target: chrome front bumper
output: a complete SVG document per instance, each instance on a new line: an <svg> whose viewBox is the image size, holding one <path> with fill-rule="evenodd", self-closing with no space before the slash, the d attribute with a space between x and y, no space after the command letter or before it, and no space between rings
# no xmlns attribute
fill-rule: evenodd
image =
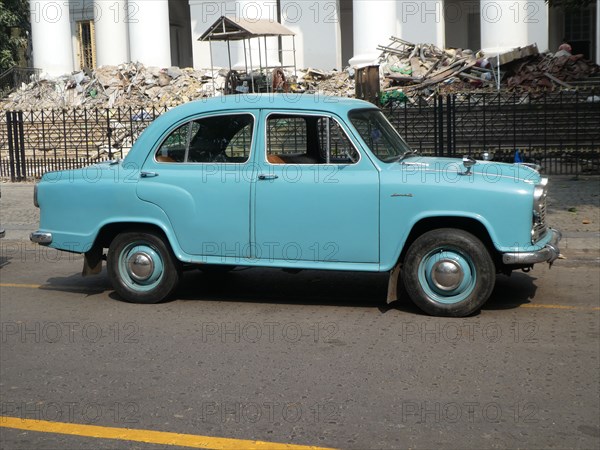
<svg viewBox="0 0 600 450"><path fill-rule="evenodd" d="M37 231L30 234L30 240L35 243L37 243L43 245L48 245L52 243L53 237L51 233Z"/></svg>
<svg viewBox="0 0 600 450"><path fill-rule="evenodd" d="M558 246L558 244L562 237L560 231L553 229L549 229L548 232L552 234L550 241L545 246L545 247L537 251L529 252L524 252L504 253L502 257L504 265L530 265L543 262L547 262L551 264L559 257L560 253Z"/></svg>

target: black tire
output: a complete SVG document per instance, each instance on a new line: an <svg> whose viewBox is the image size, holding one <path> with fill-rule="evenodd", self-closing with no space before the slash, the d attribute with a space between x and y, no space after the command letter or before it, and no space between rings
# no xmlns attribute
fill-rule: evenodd
<svg viewBox="0 0 600 450"><path fill-rule="evenodd" d="M407 292L415 304L428 314L437 316L460 317L467 316L479 310L488 299L494 288L496 275L495 266L486 246L474 235L459 229L446 228L434 230L423 234L413 242L405 256L402 271L402 280Z"/></svg>
<svg viewBox="0 0 600 450"><path fill-rule="evenodd" d="M181 271L181 266L173 254L169 246L162 238L151 232L127 232L117 235L110 244L107 261L107 272L112 285L119 296L126 302L148 304L158 303L168 298L176 288L179 282Z"/></svg>

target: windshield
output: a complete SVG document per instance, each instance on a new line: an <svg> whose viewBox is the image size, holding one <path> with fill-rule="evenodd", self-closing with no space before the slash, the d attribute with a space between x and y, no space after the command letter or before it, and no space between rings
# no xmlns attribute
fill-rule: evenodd
<svg viewBox="0 0 600 450"><path fill-rule="evenodd" d="M349 113L350 120L364 141L375 156L384 162L393 162L402 158L406 155L413 152L410 148L380 110L372 109L367 109L363 110L354 110Z"/></svg>

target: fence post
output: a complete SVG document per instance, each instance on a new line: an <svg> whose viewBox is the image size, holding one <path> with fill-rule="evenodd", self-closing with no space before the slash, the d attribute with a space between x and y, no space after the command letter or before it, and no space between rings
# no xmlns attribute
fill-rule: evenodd
<svg viewBox="0 0 600 450"><path fill-rule="evenodd" d="M444 156L444 103L442 95L436 95L437 113L437 126L439 131L438 136L438 148L436 152L436 156Z"/></svg>
<svg viewBox="0 0 600 450"><path fill-rule="evenodd" d="M108 148L108 159L111 160L112 158L112 145L111 140L112 134L112 130L110 122L110 111L107 107L106 112L107 128Z"/></svg>
<svg viewBox="0 0 600 450"><path fill-rule="evenodd" d="M8 111L6 112L7 130L8 136L9 158L9 167L11 182L15 182L16 180L14 158L13 133L12 116L12 112Z"/></svg>
<svg viewBox="0 0 600 450"><path fill-rule="evenodd" d="M453 114L451 102L451 95L447 93L446 98L446 107L447 109L446 114L447 140L446 144L447 152L447 156L452 156L453 151L452 142L452 118Z"/></svg>
<svg viewBox="0 0 600 450"><path fill-rule="evenodd" d="M575 178L578 179L579 173L580 160L579 149L579 95L579 91L576 91L575 100L575 155L576 157L575 162L576 166L575 168L576 172L575 174Z"/></svg>
<svg viewBox="0 0 600 450"><path fill-rule="evenodd" d="M18 142L18 147L17 151L20 151L21 171L22 179L26 179L27 177L26 163L25 154L25 149L24 126L23 111L17 111L18 125L18 133L19 137Z"/></svg>

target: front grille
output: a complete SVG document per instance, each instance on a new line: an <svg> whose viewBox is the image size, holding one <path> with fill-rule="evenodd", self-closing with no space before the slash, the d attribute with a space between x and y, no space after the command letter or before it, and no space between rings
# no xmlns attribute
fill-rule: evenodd
<svg viewBox="0 0 600 450"><path fill-rule="evenodd" d="M547 230L546 217L546 197L544 196L543 202L539 212L540 213L534 214L533 228L532 231L532 240L534 243L540 239L544 236Z"/></svg>

